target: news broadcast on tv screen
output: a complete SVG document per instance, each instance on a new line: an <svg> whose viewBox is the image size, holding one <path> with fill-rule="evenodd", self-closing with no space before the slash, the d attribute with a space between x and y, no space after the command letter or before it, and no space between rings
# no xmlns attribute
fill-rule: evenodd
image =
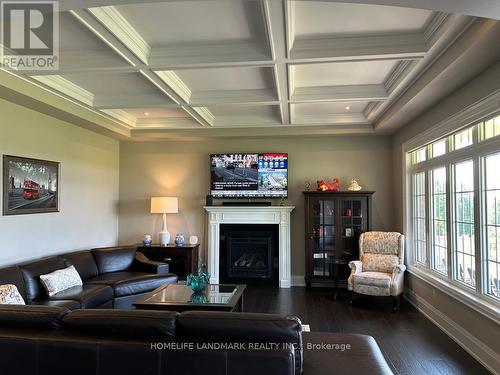
<svg viewBox="0 0 500 375"><path fill-rule="evenodd" d="M287 196L288 180L288 154L284 153L264 153L262 154L211 154L211 195L214 197L274 197L278 198Z"/></svg>

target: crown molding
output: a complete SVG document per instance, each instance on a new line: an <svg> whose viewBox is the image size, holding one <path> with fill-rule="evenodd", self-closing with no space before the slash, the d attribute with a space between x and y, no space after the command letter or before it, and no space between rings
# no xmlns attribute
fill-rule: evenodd
<svg viewBox="0 0 500 375"><path fill-rule="evenodd" d="M168 128L172 129L185 128L191 128L195 129L200 127L200 125L190 117L181 117L159 118L137 118L135 129L155 129Z"/></svg>
<svg viewBox="0 0 500 375"><path fill-rule="evenodd" d="M213 126L215 122L215 116L211 113L209 109L205 107L191 107L193 108L189 108L194 111L202 117L208 124L208 125Z"/></svg>
<svg viewBox="0 0 500 375"><path fill-rule="evenodd" d="M434 45L434 44L442 35L446 30L446 24L450 17L449 13L439 12L434 12L429 21L425 27L423 33L426 43L430 46Z"/></svg>
<svg viewBox="0 0 500 375"><path fill-rule="evenodd" d="M131 127L135 127L136 123L136 117L132 115L131 115L125 111L120 109L104 109L101 111L124 123L130 126Z"/></svg>
<svg viewBox="0 0 500 375"><path fill-rule="evenodd" d="M291 52L291 62L318 61L343 61L385 59L408 58L416 58L423 57L428 50L423 33L415 33L385 34L376 34L356 35L344 37L335 37L315 39L310 38L304 39L296 39Z"/></svg>
<svg viewBox="0 0 500 375"><path fill-rule="evenodd" d="M31 78L35 80L70 97L79 101L89 106L93 106L94 95L90 92L86 90L66 79L58 75L51 75L49 76L35 76Z"/></svg>
<svg viewBox="0 0 500 375"><path fill-rule="evenodd" d="M175 72L171 71L156 71L155 73L173 90L186 102L189 104L192 93L189 88Z"/></svg>
<svg viewBox="0 0 500 375"><path fill-rule="evenodd" d="M147 64L151 49L147 42L142 37L114 6L107 6L103 7L87 9L91 14L104 25L107 29L113 33L115 37L119 40L137 56L142 62Z"/></svg>
<svg viewBox="0 0 500 375"><path fill-rule="evenodd" d="M297 87L294 92L291 99L292 103L325 102L346 101L375 101L388 99L388 93L383 85L374 84L370 85L353 85L333 86L311 87Z"/></svg>
<svg viewBox="0 0 500 375"><path fill-rule="evenodd" d="M317 114L297 115L296 113L295 118L296 124L308 124L312 125L323 124L330 124L334 123L343 124L369 124L363 113L347 113L343 114L335 113L315 113Z"/></svg>
<svg viewBox="0 0 500 375"><path fill-rule="evenodd" d="M415 67L419 60L402 60L397 63L384 82L383 85L388 93L391 94L402 82Z"/></svg>

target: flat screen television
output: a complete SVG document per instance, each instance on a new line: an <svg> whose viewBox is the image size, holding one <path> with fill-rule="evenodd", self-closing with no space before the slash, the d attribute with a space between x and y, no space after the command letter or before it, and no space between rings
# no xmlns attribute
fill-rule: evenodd
<svg viewBox="0 0 500 375"><path fill-rule="evenodd" d="M250 198L254 197L275 198L287 197L288 191L288 153L242 153L240 154L214 154L210 155L211 172L211 195L215 198Z"/></svg>

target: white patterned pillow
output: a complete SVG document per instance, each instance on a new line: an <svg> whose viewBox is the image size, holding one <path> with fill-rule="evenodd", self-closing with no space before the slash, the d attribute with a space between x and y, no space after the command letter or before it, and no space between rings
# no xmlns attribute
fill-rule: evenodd
<svg viewBox="0 0 500 375"><path fill-rule="evenodd" d="M0 285L0 304L8 304L21 305L25 305L25 302L23 298L20 294L16 286L12 284L6 284L4 285Z"/></svg>
<svg viewBox="0 0 500 375"><path fill-rule="evenodd" d="M45 275L40 275L40 279L50 297L57 293L67 289L75 286L79 286L83 285L81 278L74 266L70 266L64 269L57 270Z"/></svg>

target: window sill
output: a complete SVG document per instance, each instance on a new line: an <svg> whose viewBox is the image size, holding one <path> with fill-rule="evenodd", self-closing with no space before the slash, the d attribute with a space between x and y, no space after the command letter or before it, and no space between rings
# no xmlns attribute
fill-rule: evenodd
<svg viewBox="0 0 500 375"><path fill-rule="evenodd" d="M439 290L445 293L500 325L500 306L493 301L489 301L487 298L481 297L474 293L468 291L461 286L435 275L432 271L415 266L408 266L408 272L422 280L430 284Z"/></svg>

